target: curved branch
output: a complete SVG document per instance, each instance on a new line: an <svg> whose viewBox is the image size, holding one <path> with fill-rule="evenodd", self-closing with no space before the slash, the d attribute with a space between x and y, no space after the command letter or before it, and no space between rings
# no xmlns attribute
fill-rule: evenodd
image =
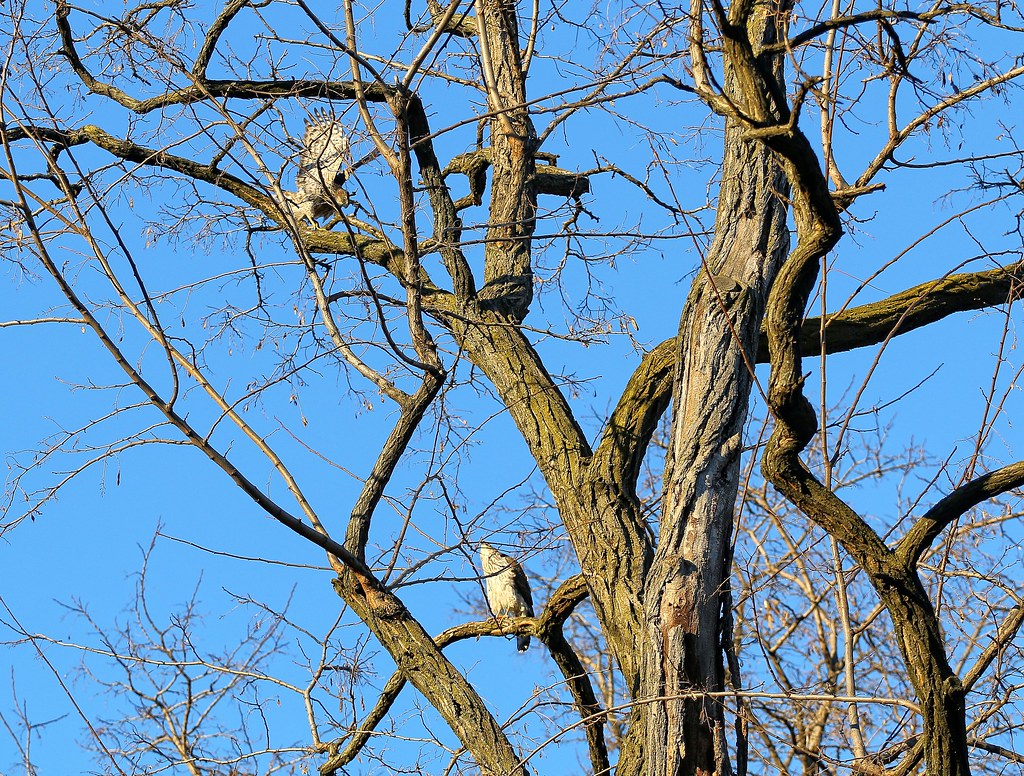
<svg viewBox="0 0 1024 776"><path fill-rule="evenodd" d="M231 22L244 7L249 6L252 0L230 0L214 21L209 28L194 62L192 70L192 76L197 82L205 80L206 73L217 44ZM61 28L62 42L62 46L65 51L70 51L77 58L73 46L68 46L68 39ZM63 2L57 6L58 28L61 27L61 7L67 6ZM62 24L67 27L66 20ZM64 18L68 14L64 11Z"/></svg>
<svg viewBox="0 0 1024 776"><path fill-rule="evenodd" d="M433 639L439 650L463 640L492 635L507 635L510 626L516 632L529 633L543 640L548 628L560 628L575 608L588 594L583 576L577 574L561 584L552 595L538 619L524 618L503 622L500 626L493 620L465 623L449 628ZM319 769L322 776L331 776L358 756L378 725L388 713L407 683L404 673L399 669L388 679L374 707L351 735L343 750L334 752ZM334 742L330 747L336 749L342 742Z"/></svg>
<svg viewBox="0 0 1024 776"><path fill-rule="evenodd" d="M940 500L918 519L899 542L895 550L898 557L909 567L915 565L923 553L947 526L972 508L985 501L1024 485L1024 460L1006 466L981 476L958 488Z"/></svg>
<svg viewBox="0 0 1024 776"><path fill-rule="evenodd" d="M602 438L595 453L595 459L603 459L608 470L622 472L623 479L634 493L641 465L651 438L670 401L675 364L676 342L674 338L662 342L644 356L630 378L603 432Z"/></svg>
<svg viewBox="0 0 1024 776"><path fill-rule="evenodd" d="M576 575L565 582L557 589L537 624L536 633L540 641L544 643L562 674L584 726L590 758L590 772L598 776L610 773L611 769L604 733L605 714L598 701L587 673L573 648L565 638L562 629L565 621L578 603L588 596L583 575Z"/></svg>
<svg viewBox="0 0 1024 776"><path fill-rule="evenodd" d="M576 574L561 584L550 597L540 617L537 618L536 635L542 639L544 631L550 628L561 628L564 623L582 601L589 597L589 593L585 579L582 574Z"/></svg>
<svg viewBox="0 0 1024 776"><path fill-rule="evenodd" d="M817 430L817 414L803 392L805 378L801 365L800 329L807 303L816 282L821 258L835 245L843 231L823 173L805 137L795 127L791 134L768 138L765 142L785 158L786 174L793 188L797 244L772 288L766 316L772 367L767 400L777 422L762 457L762 470L769 481L792 503L844 545L869 578L891 618L910 682L921 705L926 771L961 776L969 773L964 695L961 682L949 664L937 615L915 569L902 563L869 524L830 489L823 486L804 465L800 455Z"/></svg>
<svg viewBox="0 0 1024 776"><path fill-rule="evenodd" d="M831 18L817 24L782 42L766 47L765 51L769 53L782 53L794 50L826 33L867 22L900 20L919 21L929 23L951 11L947 9L922 13L878 8L865 12Z"/></svg>
<svg viewBox="0 0 1024 776"><path fill-rule="evenodd" d="M249 80L197 78L192 84L145 99L135 98L112 84L97 79L88 69L78 53L68 19L70 7L66 0L58 0L54 18L61 40L59 52L66 58L72 70L89 90L95 94L106 97L138 114L143 114L173 105L184 105L216 98L253 99L269 99L287 97L316 97L332 99L355 99L358 95L357 85L351 81L332 81L303 79L285 80ZM363 86L361 97L373 102L385 102L393 88L379 83ZM196 59L193 77L200 69L204 71L212 52L205 44Z"/></svg>

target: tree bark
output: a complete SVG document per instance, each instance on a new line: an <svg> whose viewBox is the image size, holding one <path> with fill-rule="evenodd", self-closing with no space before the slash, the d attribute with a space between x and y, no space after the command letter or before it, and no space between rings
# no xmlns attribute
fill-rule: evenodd
<svg viewBox="0 0 1024 776"><path fill-rule="evenodd" d="M480 292L481 299L518 322L528 313L533 291L531 242L536 222L535 157L538 141L528 108L515 4L491 0L476 0L481 65L491 113L490 124L492 173L490 206L485 249L484 285Z"/></svg>
<svg viewBox="0 0 1024 776"><path fill-rule="evenodd" d="M743 140L741 128L730 122L726 135L726 153L714 241L706 261L692 287L680 324L673 394L673 418L658 548L646 582L644 602L648 625L643 646L643 698L633 714L630 751L635 758L643 732L643 757L620 772L654 774L723 774L730 773L722 701L698 695L724 689L722 610L731 553L733 514L738 484L742 429L749 400L760 325L769 287L788 251L784 178L774 155L761 144Z"/></svg>
<svg viewBox="0 0 1024 776"><path fill-rule="evenodd" d="M787 222L788 183L776 155L763 143L745 138L751 118L765 113L763 94L751 94L750 61L726 56L724 99L711 97L711 104L728 105L721 184L713 243L693 283L682 314L676 344L671 434L665 469L664 498L657 549L644 588L645 625L641 655L643 697L637 697L619 770L622 774L652 774L696 776L731 773L722 699L707 695L724 690L723 641L732 635L723 632L723 607L729 605L728 580L742 436L754 374L760 328L770 288L790 249ZM749 3L739 27L729 27L725 35L737 35L760 48L776 41L778 18L770 3ZM781 60L768 58L758 62L758 74L780 90Z"/></svg>

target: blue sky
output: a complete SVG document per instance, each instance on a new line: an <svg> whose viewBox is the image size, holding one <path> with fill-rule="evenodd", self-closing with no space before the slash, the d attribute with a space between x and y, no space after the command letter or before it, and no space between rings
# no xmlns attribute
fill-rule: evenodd
<svg viewBox="0 0 1024 776"><path fill-rule="evenodd" d="M286 628L287 657L274 662L275 670L298 684L307 673L298 658L336 620L339 604L326 571L242 560L217 553L323 568L323 554L272 522L193 449L152 443L126 452L76 477L39 515L0 537L0 597L28 632L95 645L99 639L68 607L81 600L99 624L127 623L143 551L160 529L150 561L150 602L156 621L168 622L199 587L203 646L209 653L238 639L258 609L237 603L239 594L281 610L311 635ZM565 333L588 289L612 296L611 336L589 347L537 335L538 348L554 371L577 379L568 395L585 428L594 436L643 350L674 334L690 277L698 263L692 238L621 179L607 174L595 177L587 207L601 221L579 220L597 234L635 225L660 234L619 256L587 265L572 258L561 273L562 292L549 280L527 324ZM861 409L888 403L939 370L909 397L882 411L879 422L895 420L891 443L924 442L938 461L950 456L952 472L968 455L983 409L1006 316L997 310L959 315L892 343L861 401ZM394 412L374 391L355 395L340 370L327 364L306 374L303 385L278 384L244 411L293 469L318 510L339 533ZM133 388L111 388L124 380L92 335L75 324L0 328L0 405L6 408L0 439L10 473L46 440L141 398ZM673 189L685 207L701 207L716 189L714 158L720 141L717 123L662 86L648 96L625 98L610 108L642 123L641 127L603 110L577 114L547 145L567 170L593 168L596 155L609 155L637 177L668 149L678 154L664 181L654 165L651 186L668 200ZM191 225L178 237L146 230L159 201L187 207L189 191L148 184L127 189L110 210L152 290L169 292L159 311L171 333L203 337L223 302L252 303L252 286L231 279L176 293L190 281L248 265L237 235L193 241ZM943 200L943 192L971 185L963 165L883 174L887 189L858 202L829 278L829 300L836 307L864 278L982 196L968 191ZM82 651L52 644L43 648L53 670L26 643L5 648L0 709L11 723L14 692L34 723L56 719L33 739L32 758L42 774L105 771L80 745L85 738L72 698L93 722L123 713L118 696L97 696L94 683L78 671ZM511 519L497 509L472 522L495 499L534 471L511 423L487 392L466 384L449 398L455 419L444 456L462 429L473 429L452 478L458 507L475 540ZM1020 237L1012 232L1016 206L1011 200L955 218L874 280L854 303L870 301L947 272L971 256L978 258L965 269L990 269L992 252L1005 262L1019 257ZM457 646L450 653L505 717L555 679L539 648L519 657L508 640L488 639ZM236 398L248 382L274 370L273 347L255 347L260 331L249 322L243 336L212 342L205 356L215 383ZM915 158L955 158L963 141L992 153L1012 147L1002 104L975 110L945 145L935 137L910 145ZM312 314L287 296L299 273L282 243L271 236L256 246L265 272L268 309L283 328ZM4 320L60 314L64 309L50 278L28 276L9 263L0 290ZM460 596L480 598L477 582L421 584L403 588L404 599L432 633L461 621ZM427 551L461 538L437 490L426 490L408 546ZM1024 457L1024 438L1012 418L1023 417L1019 390L1011 390L989 451L996 462ZM223 427L215 437L252 479L280 498L284 489L250 445ZM871 349L828 360L830 399L855 391L878 351ZM282 700L271 708L275 742L306 744L308 735L298 697L272 689ZM84 435L85 443L103 444L159 421L154 411L139 408ZM133 356L159 376L159 354L133 325L110 313L107 322ZM428 467L433 438L425 435L394 482L393 495L402 504ZM93 121L114 132L125 118L90 101L60 103L73 125ZM845 134L841 162L854 171L883 128L865 125ZM467 91L447 86L428 93L428 109L439 127L450 104L468 112ZM100 296L99 278L76 252L82 247L65 240L56 255L83 268L73 273L79 287ZM894 482L858 493L863 510L883 516L892 511ZM64 455L25 482L44 487L90 453ZM454 550L420 573L473 576L464 555ZM399 508L384 504L375 526L384 548L403 522ZM438 140L441 153L451 156L472 146L471 124ZM216 411L197 392L183 399L196 425L212 420ZM403 736L422 736L409 692L398 716ZM0 772L19 772L13 740L0 730ZM593 254L618 251L626 241L593 235L585 242ZM541 61L537 65L538 95L566 64ZM389 674L389 661L370 643L376 672L366 680L380 686ZM1019 353L1008 348L998 387L1005 389L1019 367ZM307 104L286 102L288 131L298 133ZM551 40L582 60L597 49L558 36ZM113 675L107 661L88 656L85 663L101 677ZM373 166L362 174L371 193L382 185ZM621 332L619 313L634 319L633 341ZM350 627L339 638L349 649L361 644ZM513 515L524 499L518 490L505 500ZM552 267L562 258L556 245L542 260ZM818 364L808 358L809 385L817 385ZM561 767L575 756L565 751L549 755ZM527 734L542 741L544 725L535 722ZM15 497L6 517L17 515L23 502ZM352 772L383 772L367 762ZM427 763L427 772L441 772L443 761ZM564 214L541 225L554 229ZM282 350L295 345L282 334Z"/></svg>

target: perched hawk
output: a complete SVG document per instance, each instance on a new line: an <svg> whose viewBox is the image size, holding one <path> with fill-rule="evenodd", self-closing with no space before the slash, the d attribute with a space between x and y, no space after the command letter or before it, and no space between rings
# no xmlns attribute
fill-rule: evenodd
<svg viewBox="0 0 1024 776"><path fill-rule="evenodd" d="M322 111L317 111L307 120L296 178L296 192L287 192L286 197L295 218L306 218L316 226L317 219L329 216L348 203L348 195L343 188L348 176L348 167L351 161L348 132L341 122Z"/></svg>
<svg viewBox="0 0 1024 776"><path fill-rule="evenodd" d="M485 575L487 603L494 616L509 615L517 617L534 617L532 596L527 578L520 564L512 558L495 549L484 541L479 546L483 570ZM516 638L519 653L527 650L530 642L530 636L521 635Z"/></svg>

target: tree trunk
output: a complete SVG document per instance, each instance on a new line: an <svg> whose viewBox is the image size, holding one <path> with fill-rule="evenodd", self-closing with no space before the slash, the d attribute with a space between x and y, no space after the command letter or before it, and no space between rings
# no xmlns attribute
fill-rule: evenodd
<svg viewBox="0 0 1024 776"><path fill-rule="evenodd" d="M625 743L620 773L695 776L731 773L722 695L708 695L724 691L723 640L732 638L724 629L723 606L729 606L728 583L734 514L739 478L742 431L748 408L760 328L771 286L789 251L787 219L788 182L775 154L764 143L744 138L750 123L731 116L726 122L722 177L713 242L694 282L682 314L677 338L671 434L665 469L664 498L657 551L643 592L647 624L642 652L643 689L633 713L631 730ZM763 95L750 95L749 61L725 57L725 95L729 104L746 115L758 115ZM775 8L767 2L748 5L745 31L730 30L758 49L777 40ZM777 58L757 62L760 78L774 77L773 87L781 87L781 60Z"/></svg>
<svg viewBox="0 0 1024 776"><path fill-rule="evenodd" d="M658 547L645 589L645 607L649 629L645 635L642 689L623 756L620 773L671 774L729 774L722 698L693 695L724 690L722 610L730 559L734 508L738 484L742 429L749 400L760 325L770 286L789 249L785 201L786 181L773 154L760 143L742 140L742 129L730 122L726 135L726 149L714 242L693 286L683 312L678 336L671 439L665 475L665 495Z"/></svg>

